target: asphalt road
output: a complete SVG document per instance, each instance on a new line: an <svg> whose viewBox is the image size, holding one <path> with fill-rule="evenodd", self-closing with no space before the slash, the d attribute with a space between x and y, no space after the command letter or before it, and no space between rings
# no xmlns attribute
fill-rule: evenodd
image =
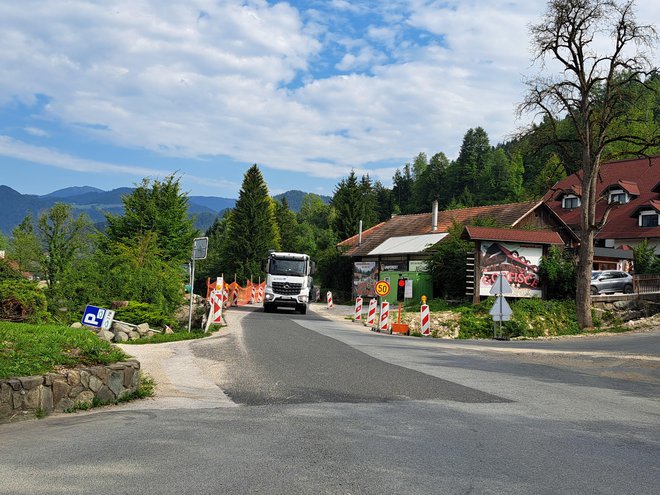
<svg viewBox="0 0 660 495"><path fill-rule="evenodd" d="M374 334L355 324L321 318L318 314L265 313L245 307L236 322L217 337L159 348L158 367L163 373L165 397L117 408L0 426L0 494L160 493L434 493L656 493L660 482L660 360L651 350L660 333L648 332L642 354L632 334L618 347L595 338L591 346L580 340L576 354L568 341L540 343L455 343Z"/></svg>

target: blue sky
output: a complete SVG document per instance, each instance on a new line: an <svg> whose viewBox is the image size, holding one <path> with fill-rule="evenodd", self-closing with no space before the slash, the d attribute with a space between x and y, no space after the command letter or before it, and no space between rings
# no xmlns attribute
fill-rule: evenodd
<svg viewBox="0 0 660 495"><path fill-rule="evenodd" d="M41 1L0 2L0 156L1 182L24 193L44 194L63 187L89 185L108 190L177 172L189 194L237 197L245 170L257 162L273 194L295 189L331 195L338 181L353 169L389 186L395 170L422 151L430 155L440 151L455 159L464 134L470 127L483 126L494 144L504 140L526 122L516 121L515 110L524 93L523 79L536 73L529 49L528 24L538 22L546 8L546 1L311 0L282 2L257 0L193 0ZM638 0L638 19L657 26L660 14L654 0Z"/></svg>

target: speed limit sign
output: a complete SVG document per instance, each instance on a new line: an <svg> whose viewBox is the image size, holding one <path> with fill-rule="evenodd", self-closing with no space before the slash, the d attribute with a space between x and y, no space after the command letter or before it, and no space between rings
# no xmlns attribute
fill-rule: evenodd
<svg viewBox="0 0 660 495"><path fill-rule="evenodd" d="M378 296L383 297L388 295L391 289L390 285L387 281L381 280L383 281L378 281L375 286L375 291Z"/></svg>

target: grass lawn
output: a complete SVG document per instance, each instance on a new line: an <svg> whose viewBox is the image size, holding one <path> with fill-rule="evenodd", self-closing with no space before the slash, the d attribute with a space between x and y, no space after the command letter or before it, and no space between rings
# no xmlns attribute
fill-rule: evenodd
<svg viewBox="0 0 660 495"><path fill-rule="evenodd" d="M89 330L72 328L58 325L38 325L19 323L0 322L0 378L5 378L38 375L54 371L57 366L75 367L79 365L87 366L113 363L128 358L123 352L109 343L100 339Z"/></svg>

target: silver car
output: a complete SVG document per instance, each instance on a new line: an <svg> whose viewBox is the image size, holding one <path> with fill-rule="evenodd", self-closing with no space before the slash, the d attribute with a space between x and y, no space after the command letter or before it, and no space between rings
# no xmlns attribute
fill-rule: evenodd
<svg viewBox="0 0 660 495"><path fill-rule="evenodd" d="M602 294L609 294L617 293L633 294L633 277L628 273L617 270L605 270L603 271L593 271L591 278L591 292L593 295Z"/></svg>

